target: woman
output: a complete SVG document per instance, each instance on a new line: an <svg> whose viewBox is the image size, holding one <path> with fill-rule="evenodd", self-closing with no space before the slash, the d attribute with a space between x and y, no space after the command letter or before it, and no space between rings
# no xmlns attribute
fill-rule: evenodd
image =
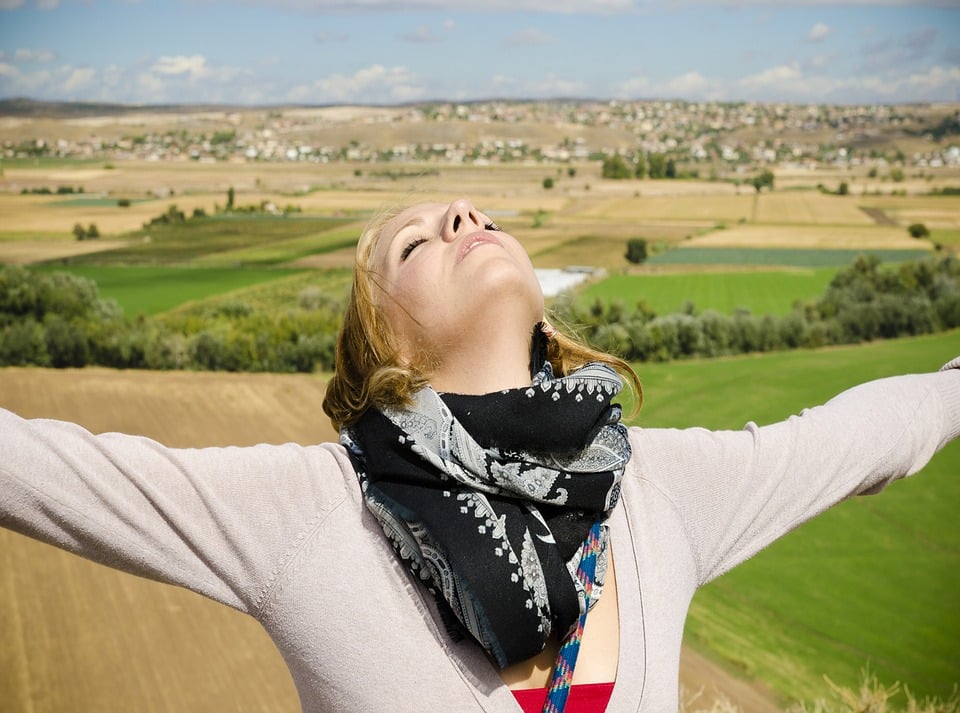
<svg viewBox="0 0 960 713"><path fill-rule="evenodd" d="M555 667L569 673L572 643L588 606L567 710L675 711L682 627L693 591L812 516L852 494L872 492L921 468L936 450L960 433L960 369L897 377L862 385L782 423L734 432L623 428L614 400L621 384L617 371L636 383L626 364L567 340L543 322L543 298L524 249L464 198L448 204L419 204L372 224L360 239L353 291L338 346L338 366L323 407L341 431L341 444L190 450L169 449L145 439L117 434L92 435L73 424L0 415L0 523L104 563L191 589L257 617L284 654L306 711L510 711L539 709ZM567 682L561 676L552 710L559 710Z"/></svg>

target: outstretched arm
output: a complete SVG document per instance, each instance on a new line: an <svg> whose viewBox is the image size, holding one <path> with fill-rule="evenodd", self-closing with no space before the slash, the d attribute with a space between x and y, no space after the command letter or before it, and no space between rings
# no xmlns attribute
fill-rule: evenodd
<svg viewBox="0 0 960 713"><path fill-rule="evenodd" d="M336 450L330 446L264 445L246 448L171 449L146 438L113 433L94 435L74 424L43 419L26 420L0 408L0 525L116 568L188 588L243 611L254 613L288 554L342 500L345 492Z"/></svg>
<svg viewBox="0 0 960 713"><path fill-rule="evenodd" d="M960 358L937 373L899 376L874 381L847 390L821 406L808 409L781 422L761 427L751 422L740 431L710 431L703 429L631 429L631 435L641 474L671 501L687 535L697 564L699 584L710 581L807 520L849 496L877 492L896 479L911 475L924 466L934 453L960 433Z"/></svg>

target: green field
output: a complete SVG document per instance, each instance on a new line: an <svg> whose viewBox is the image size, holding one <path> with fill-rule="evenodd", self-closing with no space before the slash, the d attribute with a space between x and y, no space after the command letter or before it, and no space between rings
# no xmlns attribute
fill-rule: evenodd
<svg viewBox="0 0 960 713"><path fill-rule="evenodd" d="M768 683L786 697L810 701L828 694L824 676L843 686L857 688L866 667L884 683L903 682L914 694L946 697L960 681L960 531L960 442L943 449L918 477L894 484L883 495L851 499L807 524L700 591L693 601L686 628L688 644L724 657L734 668ZM761 424L778 421L860 382L893 374L934 370L960 352L960 333L955 331L935 336L816 351L797 351L731 359L637 365L645 388L645 403L637 423L643 426L741 428L749 419Z"/></svg>
<svg viewBox="0 0 960 713"><path fill-rule="evenodd" d="M591 303L598 299L604 302L619 300L629 307L643 301L659 315L681 311L686 303L692 303L698 311L710 309L729 314L740 308L745 308L756 314L786 315L792 308L796 300L812 300L820 296L836 272L832 267L814 270L656 274L632 275L615 275L587 287L580 293L580 302Z"/></svg>
<svg viewBox="0 0 960 713"><path fill-rule="evenodd" d="M230 268L69 265L45 265L31 268L47 272L64 271L96 281L101 297L116 300L127 316L158 314L189 302L201 300L244 288L297 275L298 271L286 269L249 268L241 269Z"/></svg>
<svg viewBox="0 0 960 713"><path fill-rule="evenodd" d="M201 258L208 265L219 256L219 266L251 265L273 266L307 254L334 250L355 243L357 231L349 239L340 228L355 221L349 218L307 217L240 214L191 219L183 223L151 225L124 237L136 239L135 243L113 251L71 258L69 262L77 264L150 265L184 265ZM293 247L289 250L268 248L292 241ZM253 257L244 255L244 250L254 250Z"/></svg>
<svg viewBox="0 0 960 713"><path fill-rule="evenodd" d="M760 265L814 268L823 267L839 267L847 265L862 253L875 255L885 262L895 262L911 260L921 260L930 256L930 252L925 250L881 250L877 249L863 250L832 249L772 248L739 248L683 247L658 254L651 257L648 262L655 265Z"/></svg>

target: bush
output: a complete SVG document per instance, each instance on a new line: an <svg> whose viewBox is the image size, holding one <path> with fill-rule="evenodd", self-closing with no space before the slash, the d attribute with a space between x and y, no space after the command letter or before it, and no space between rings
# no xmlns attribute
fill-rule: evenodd
<svg viewBox="0 0 960 713"><path fill-rule="evenodd" d="M542 184L543 188L548 190L554 188L554 179L551 177L547 177L543 179Z"/></svg>
<svg viewBox="0 0 960 713"><path fill-rule="evenodd" d="M647 241L642 238L634 238L627 241L627 250L625 256L628 261L635 264L640 264L646 261L648 255L647 246Z"/></svg>
<svg viewBox="0 0 960 713"><path fill-rule="evenodd" d="M633 172L626 162L623 157L618 154L604 158L602 165L602 178L619 180L632 178Z"/></svg>
<svg viewBox="0 0 960 713"><path fill-rule="evenodd" d="M927 237L929 237L930 233L927 227L922 223L913 223L907 228L908 232L913 238L920 239Z"/></svg>

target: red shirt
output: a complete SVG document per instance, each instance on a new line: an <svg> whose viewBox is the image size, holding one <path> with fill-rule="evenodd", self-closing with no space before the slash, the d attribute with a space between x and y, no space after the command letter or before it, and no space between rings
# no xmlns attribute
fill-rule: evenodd
<svg viewBox="0 0 960 713"><path fill-rule="evenodd" d="M583 684L571 686L564 713L604 713L614 687L614 682ZM524 713L541 713L549 689L545 688L513 690L512 692Z"/></svg>

